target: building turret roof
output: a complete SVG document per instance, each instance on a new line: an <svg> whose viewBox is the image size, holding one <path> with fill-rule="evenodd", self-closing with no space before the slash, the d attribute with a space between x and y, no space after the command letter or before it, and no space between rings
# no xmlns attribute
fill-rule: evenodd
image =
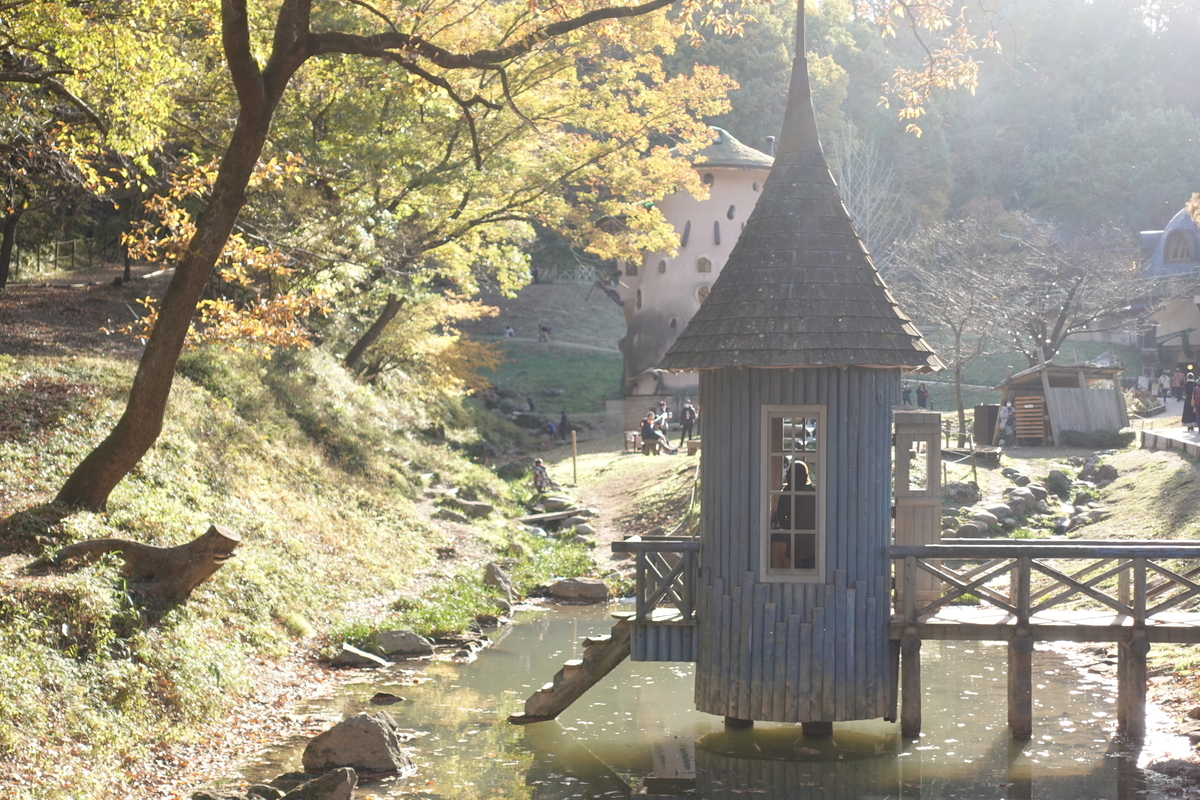
<svg viewBox="0 0 1200 800"><path fill-rule="evenodd" d="M692 161L694 167L745 167L770 168L773 162L772 157L743 143L721 128L713 126L711 130L715 136L714 141L694 155Z"/></svg>
<svg viewBox="0 0 1200 800"><path fill-rule="evenodd" d="M888 290L851 222L824 157L818 137L803 46L803 5L800 1L797 25L797 52L789 94L789 103L774 163L758 201L711 292L659 365L665 370L694 370L736 367L872 366L927 373L944 367Z"/></svg>

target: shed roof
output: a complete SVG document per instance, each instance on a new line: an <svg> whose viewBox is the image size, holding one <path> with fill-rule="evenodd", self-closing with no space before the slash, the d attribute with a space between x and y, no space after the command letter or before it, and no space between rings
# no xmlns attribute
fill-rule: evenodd
<svg viewBox="0 0 1200 800"><path fill-rule="evenodd" d="M749 167L769 169L774 161L772 157L756 149L746 145L721 128L713 126L711 130L715 135L714 141L694 155L692 162L694 167Z"/></svg>
<svg viewBox="0 0 1200 800"><path fill-rule="evenodd" d="M887 289L852 224L826 162L818 138L802 45L793 67L788 108L773 167L757 203L709 295L661 362L660 369L691 370L737 367L870 366L929 372L944 367ZM798 21L798 42L803 43L802 16Z"/></svg>
<svg viewBox="0 0 1200 800"><path fill-rule="evenodd" d="M1033 387L1040 392L1042 387L1042 373L1046 373L1052 388L1078 388L1078 374L1083 373L1085 380L1115 379L1124 372L1124 368L1120 363L1106 366L1092 363L1069 365L1058 365L1049 363L1042 365L1036 365L1004 378L994 389Z"/></svg>

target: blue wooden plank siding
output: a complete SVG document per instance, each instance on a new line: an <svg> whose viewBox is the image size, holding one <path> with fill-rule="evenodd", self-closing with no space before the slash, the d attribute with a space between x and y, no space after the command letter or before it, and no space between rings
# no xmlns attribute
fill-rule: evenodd
<svg viewBox="0 0 1200 800"><path fill-rule="evenodd" d="M697 708L707 713L738 718L787 722L834 721L891 716L890 598L889 563L891 476L891 401L899 395L899 370L837 367L784 369L721 369L701 372L703 459L701 546L695 647ZM771 581L761 574L763 456L760 409L762 405L816 405L825 407L825 470L816 487L825 500L824 580L820 584Z"/></svg>

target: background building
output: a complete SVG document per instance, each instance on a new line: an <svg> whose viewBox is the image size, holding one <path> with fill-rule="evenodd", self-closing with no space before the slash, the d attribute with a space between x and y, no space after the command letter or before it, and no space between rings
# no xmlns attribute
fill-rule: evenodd
<svg viewBox="0 0 1200 800"><path fill-rule="evenodd" d="M680 235L680 245L674 258L663 252L647 253L640 263L622 264L619 290L623 299L627 334L619 343L624 357L623 393L625 429L632 429L648 408L664 398L677 413L685 395L695 396L699 387L696 373L670 374L658 371L659 362L708 295L709 289L723 267L756 201L773 161L771 156L745 145L722 129L714 128L715 142L697 153L693 164L710 193L708 199L698 200L685 191L665 197L658 206Z"/></svg>

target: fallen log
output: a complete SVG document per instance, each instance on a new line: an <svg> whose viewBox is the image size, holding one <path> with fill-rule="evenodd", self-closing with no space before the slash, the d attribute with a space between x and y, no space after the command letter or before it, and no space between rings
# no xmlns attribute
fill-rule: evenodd
<svg viewBox="0 0 1200 800"><path fill-rule="evenodd" d="M235 552L241 544L240 537L229 528L214 524L201 536L188 543L173 547L160 547L113 538L88 540L63 547L46 563L59 568L70 561L81 558L90 561L103 554L119 553L124 561L122 572L130 591L143 597L176 602L185 601L196 586L211 577Z"/></svg>

